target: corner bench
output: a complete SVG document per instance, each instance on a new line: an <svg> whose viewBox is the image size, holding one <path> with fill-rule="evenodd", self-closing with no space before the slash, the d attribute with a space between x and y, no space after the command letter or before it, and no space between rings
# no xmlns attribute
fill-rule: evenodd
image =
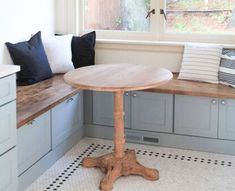
<svg viewBox="0 0 235 191"><path fill-rule="evenodd" d="M219 153L235 155L235 125L235 89L224 85L182 80L177 80L178 74L174 74L174 79L166 84L162 85L158 87L139 92L135 91L126 93L125 98L125 119L126 137L127 141L141 143L180 148ZM98 92L86 93L85 104L87 105L92 102L92 106L86 107L85 110L86 135L91 137L112 139L114 119L111 112L113 109L113 97L110 93Z"/></svg>
<svg viewBox="0 0 235 191"><path fill-rule="evenodd" d="M83 137L83 92L76 89L65 83L63 79L63 75L56 75L52 78L29 86L21 86L17 87L17 137L18 159L19 191L23 190L61 157L75 144Z"/></svg>
<svg viewBox="0 0 235 191"><path fill-rule="evenodd" d="M174 79L166 84L149 90L138 92L128 92L125 96L125 119L126 135L127 141L141 143L197 150L231 154L235 155L235 128L233 128L235 121L235 89L222 85L212 84L181 80L177 80L177 74L174 74ZM84 116L85 128L83 124L83 92L80 91L66 84L63 79L63 75L56 75L52 78L30 86L21 87L17 87L17 117L18 151L19 187L19 191L23 190L84 136L84 127L86 130L86 136L112 139L113 133L113 95L109 93L84 91ZM68 128L74 124L76 127ZM64 124L69 121L74 123ZM190 125L189 120L193 120ZM79 112L79 116L75 115Z"/></svg>

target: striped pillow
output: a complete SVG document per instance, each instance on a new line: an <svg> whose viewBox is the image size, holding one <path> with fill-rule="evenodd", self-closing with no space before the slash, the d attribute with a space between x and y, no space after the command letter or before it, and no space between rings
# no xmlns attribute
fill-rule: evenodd
<svg viewBox="0 0 235 191"><path fill-rule="evenodd" d="M223 47L220 45L213 45L193 44L186 44L185 46L183 60L180 72L178 79L192 80L213 83L217 84L218 82L218 74L221 56Z"/></svg>
<svg viewBox="0 0 235 191"><path fill-rule="evenodd" d="M235 50L223 50L222 58L221 61L219 71L219 81L220 83L234 87L235 87Z"/></svg>

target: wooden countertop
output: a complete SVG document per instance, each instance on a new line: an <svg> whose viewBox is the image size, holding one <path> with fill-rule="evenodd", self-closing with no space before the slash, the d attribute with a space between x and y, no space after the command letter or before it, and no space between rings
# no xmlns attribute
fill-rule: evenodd
<svg viewBox="0 0 235 191"><path fill-rule="evenodd" d="M0 78L2 78L9 75L16 73L16 72L20 71L20 66L14 65L0 64Z"/></svg>
<svg viewBox="0 0 235 191"><path fill-rule="evenodd" d="M64 82L63 77L63 75L56 75L52 78L29 86L21 86L17 87L17 128L18 128L26 124L42 114L46 112L55 106L60 103L79 92L77 89L72 87Z"/></svg>
<svg viewBox="0 0 235 191"><path fill-rule="evenodd" d="M199 82L194 81L178 80L177 79L178 74L174 74L174 78L166 84L158 87L146 90L144 91L153 92L163 93L176 94L185 95L196 96L200 96L217 98L228 99L235 99L235 88L230 87L220 84L214 84Z"/></svg>
<svg viewBox="0 0 235 191"><path fill-rule="evenodd" d="M25 86L17 87L17 126L18 128L26 124L63 101L74 95L80 91L75 88L71 87L70 85L66 84L63 78L63 75L56 75L52 78L30 86ZM218 98L227 99L235 99L235 88L228 87L224 85L213 84L191 81L177 80L177 74L174 74L174 79L156 88L152 88L144 91L153 92L164 93L185 95L196 96L201 96Z"/></svg>

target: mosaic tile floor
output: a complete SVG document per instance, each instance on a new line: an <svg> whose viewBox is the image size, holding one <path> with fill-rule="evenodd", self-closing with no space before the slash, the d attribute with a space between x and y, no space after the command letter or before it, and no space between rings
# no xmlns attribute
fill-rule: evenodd
<svg viewBox="0 0 235 191"><path fill-rule="evenodd" d="M126 144L126 148L136 150L138 159L141 163L151 167L157 168L160 172L160 180L154 182L145 180L141 177L135 176L122 177L115 182L113 191L235 191L235 156L222 155L185 150L153 146L134 144ZM97 169L88 169L81 167L81 160L87 156L98 156L109 153L113 150L113 145L111 141L106 140L85 138L76 145L31 185L25 191L98 191L99 183L104 175Z"/></svg>

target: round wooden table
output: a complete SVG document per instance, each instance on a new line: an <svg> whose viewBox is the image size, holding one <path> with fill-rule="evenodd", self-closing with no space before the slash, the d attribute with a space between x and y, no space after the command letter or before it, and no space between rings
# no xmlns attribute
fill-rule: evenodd
<svg viewBox="0 0 235 191"><path fill-rule="evenodd" d="M101 169L106 175L101 181L100 186L100 190L104 191L108 191L112 190L113 185L116 179L121 176L134 175L139 175L149 180L159 180L159 174L158 170L144 167L136 161L136 155L134 150L125 150L124 114L123 107L124 102L123 97L125 91L143 90L158 86L172 79L173 76L171 72L165 69L152 65L122 64L111 64L109 65L98 65L80 68L67 73L64 77L65 81L69 84L80 89L110 92L114 92L115 96L114 121L115 121L114 140L114 152L106 155L94 158L95 157L87 157L82 162L83 167L91 168L95 167Z"/></svg>

